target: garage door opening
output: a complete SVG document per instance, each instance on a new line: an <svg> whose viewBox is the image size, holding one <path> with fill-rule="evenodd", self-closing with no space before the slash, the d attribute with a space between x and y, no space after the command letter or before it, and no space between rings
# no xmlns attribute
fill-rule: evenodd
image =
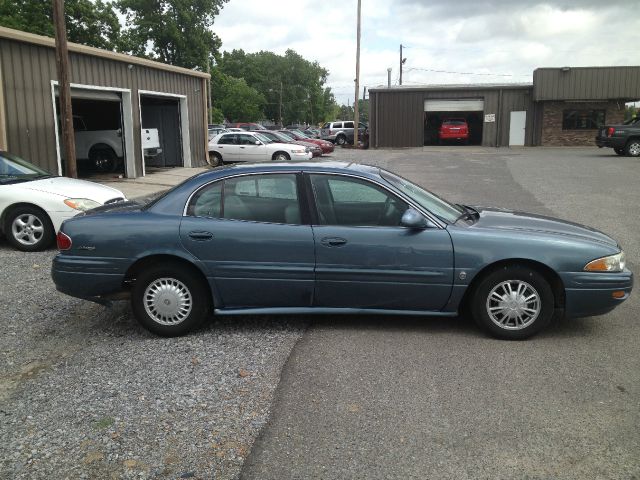
<svg viewBox="0 0 640 480"><path fill-rule="evenodd" d="M114 92L103 92L71 88L71 99L73 115L73 123L78 175L83 178L104 174L124 175L126 159L121 94ZM63 174L67 174L63 149L61 155L61 163ZM56 112L60 112L59 96L56 88ZM60 126L60 118L58 114L57 122ZM61 133L61 127L57 129Z"/></svg>
<svg viewBox="0 0 640 480"><path fill-rule="evenodd" d="M484 102L482 99L456 99L454 100L441 99L437 100L425 100L424 127L424 145L482 145ZM440 134L441 125L447 120L454 120L458 127L466 123L468 131L467 137L459 139L447 139L446 136Z"/></svg>
<svg viewBox="0 0 640 480"><path fill-rule="evenodd" d="M140 100L142 135L142 143L145 167L173 167L184 166L180 100L176 98L170 98L147 95L141 95Z"/></svg>

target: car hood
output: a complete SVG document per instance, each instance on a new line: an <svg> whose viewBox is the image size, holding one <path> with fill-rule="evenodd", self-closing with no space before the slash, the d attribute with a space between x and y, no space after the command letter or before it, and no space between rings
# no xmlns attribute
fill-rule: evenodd
<svg viewBox="0 0 640 480"><path fill-rule="evenodd" d="M540 215L490 207L474 207L479 213L480 217L472 227L477 228L486 228L496 230L502 230L570 237L591 241L615 247L619 247L616 241L604 233L592 228L583 225L545 216Z"/></svg>
<svg viewBox="0 0 640 480"><path fill-rule="evenodd" d="M120 198L124 198L124 194L116 189L92 182L65 177L53 177L49 178L27 182L20 185L24 189L48 193L66 198L83 198L93 200L102 204L109 200Z"/></svg>

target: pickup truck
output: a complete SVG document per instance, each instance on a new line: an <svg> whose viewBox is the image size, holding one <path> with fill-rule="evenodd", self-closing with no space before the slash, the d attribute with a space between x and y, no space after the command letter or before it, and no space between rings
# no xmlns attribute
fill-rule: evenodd
<svg viewBox="0 0 640 480"><path fill-rule="evenodd" d="M600 148L604 147L613 148L618 155L625 155L635 157L640 156L640 118L636 118L626 122L621 125L606 125L599 128L595 141L596 145Z"/></svg>
<svg viewBox="0 0 640 480"><path fill-rule="evenodd" d="M76 155L77 161L88 161L92 168L100 172L115 172L121 164L124 157L122 129L110 130L89 130L81 116L74 116L73 120ZM143 129L141 131L142 145L145 159L152 157L161 153L158 133L157 129Z"/></svg>

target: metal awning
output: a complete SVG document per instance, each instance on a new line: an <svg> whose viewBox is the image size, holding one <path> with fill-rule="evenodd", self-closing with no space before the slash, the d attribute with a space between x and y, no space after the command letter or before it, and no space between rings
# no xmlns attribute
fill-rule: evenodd
<svg viewBox="0 0 640 480"><path fill-rule="evenodd" d="M484 111L484 99L438 99L436 100L425 100L424 105L424 110L428 112L451 112L474 111Z"/></svg>
<svg viewBox="0 0 640 480"><path fill-rule="evenodd" d="M71 95L72 99L92 100L99 101L107 101L120 102L121 98L120 94L116 92L104 90L99 90L78 88L72 87L71 90ZM55 86L55 92L56 96L59 96L59 87Z"/></svg>

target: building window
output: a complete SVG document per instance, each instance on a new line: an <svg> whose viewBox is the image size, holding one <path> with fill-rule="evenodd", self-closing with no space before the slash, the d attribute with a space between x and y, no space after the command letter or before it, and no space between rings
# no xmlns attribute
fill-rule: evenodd
<svg viewBox="0 0 640 480"><path fill-rule="evenodd" d="M605 124L605 109L597 110L572 110L563 110L563 117L562 130L594 130Z"/></svg>

